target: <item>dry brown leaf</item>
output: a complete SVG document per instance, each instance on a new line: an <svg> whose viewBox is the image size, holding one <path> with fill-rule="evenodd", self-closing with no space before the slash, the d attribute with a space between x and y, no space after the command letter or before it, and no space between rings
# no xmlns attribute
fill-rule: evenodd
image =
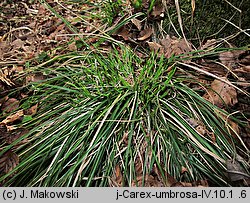
<svg viewBox="0 0 250 203"><path fill-rule="evenodd" d="M250 73L250 65L248 66L243 66L242 68L245 72L246 73Z"/></svg>
<svg viewBox="0 0 250 203"><path fill-rule="evenodd" d="M10 134L7 130L7 129L6 125L2 124L0 124L0 138L3 138L4 140L4 138L9 136Z"/></svg>
<svg viewBox="0 0 250 203"><path fill-rule="evenodd" d="M143 165L140 159L137 157L135 163L135 171L137 176L139 176L143 175Z"/></svg>
<svg viewBox="0 0 250 203"><path fill-rule="evenodd" d="M10 115L0 123L1 124L5 124L6 125L13 122L17 120L21 120L21 119L24 114L23 115L23 110L20 110L15 113Z"/></svg>
<svg viewBox="0 0 250 203"><path fill-rule="evenodd" d="M182 166L181 173L182 174L189 171L188 170L186 167Z"/></svg>
<svg viewBox="0 0 250 203"><path fill-rule="evenodd" d="M24 110L24 115L35 115L37 111L38 104L37 104L33 106L28 109Z"/></svg>
<svg viewBox="0 0 250 203"><path fill-rule="evenodd" d="M6 174L13 170L19 163L19 157L11 150L9 150L0 157L0 174Z"/></svg>
<svg viewBox="0 0 250 203"><path fill-rule="evenodd" d="M0 107L1 107L3 103L9 99L9 98L10 97L6 96L2 98L0 98ZM0 82L0 84L1 84L1 83Z"/></svg>
<svg viewBox="0 0 250 203"><path fill-rule="evenodd" d="M239 68L234 70L233 72L239 72L246 73L244 74L250 73L250 66L243 66Z"/></svg>
<svg viewBox="0 0 250 203"><path fill-rule="evenodd" d="M171 187L207 187L209 186L207 180L198 180L200 181L188 182L177 182L171 185Z"/></svg>
<svg viewBox="0 0 250 203"><path fill-rule="evenodd" d="M3 60L4 60L4 55L9 52L10 52L11 48L10 44L11 43L7 42L4 41L0 43L0 59Z"/></svg>
<svg viewBox="0 0 250 203"><path fill-rule="evenodd" d="M14 111L18 109L19 107L19 101L17 99L13 98L10 98L2 104L1 110L6 113L9 113Z"/></svg>
<svg viewBox="0 0 250 203"><path fill-rule="evenodd" d="M196 181L193 183L199 187L209 187L208 181L206 180L198 180L200 181Z"/></svg>
<svg viewBox="0 0 250 203"><path fill-rule="evenodd" d="M152 28L148 28L146 29L141 31L139 35L140 37L137 38L137 40L142 41L148 39L153 33L153 29Z"/></svg>
<svg viewBox="0 0 250 203"><path fill-rule="evenodd" d="M135 18L134 17L131 21L137 28L140 32L141 31L142 25L141 26L141 21Z"/></svg>
<svg viewBox="0 0 250 203"><path fill-rule="evenodd" d="M202 135L205 135L207 131L207 130L204 125L199 125L195 128L196 130L196 131Z"/></svg>
<svg viewBox="0 0 250 203"><path fill-rule="evenodd" d="M219 58L222 64L231 69L233 69L237 68L237 64L241 55L244 54L245 51L243 50L233 50L231 51L223 52L219 54ZM230 45L230 47L234 47L232 46Z"/></svg>
<svg viewBox="0 0 250 203"><path fill-rule="evenodd" d="M76 42L75 41L73 42L68 45L68 49L71 51L76 51L77 49Z"/></svg>
<svg viewBox="0 0 250 203"><path fill-rule="evenodd" d="M164 178L162 175L160 171L157 166L158 165L154 165L153 170L153 172L157 175L157 179L159 179L163 186L168 187L177 182L174 177L170 175L167 171L164 170Z"/></svg>
<svg viewBox="0 0 250 203"><path fill-rule="evenodd" d="M155 179L155 177L151 175L146 175L144 179L144 176L142 176L136 177L136 179L132 181L132 185L130 186L135 187L143 187L141 186L148 187L161 187L163 186L161 182L159 180Z"/></svg>
<svg viewBox="0 0 250 203"><path fill-rule="evenodd" d="M25 67L21 66L14 65L12 69L12 71L18 73L23 72L24 68Z"/></svg>
<svg viewBox="0 0 250 203"><path fill-rule="evenodd" d="M213 143L216 143L216 137L214 133L212 132L208 132L207 135L209 135Z"/></svg>
<svg viewBox="0 0 250 203"><path fill-rule="evenodd" d="M235 139L238 139L238 136L236 135L239 135L240 131L239 125L235 122L233 121L222 112L223 111L216 110L216 113L218 113L220 117L224 120L226 127L227 125L228 130ZM229 140L230 142L230 139Z"/></svg>
<svg viewBox="0 0 250 203"><path fill-rule="evenodd" d="M192 183L184 182L177 182L172 185L170 186L173 187L192 187Z"/></svg>
<svg viewBox="0 0 250 203"><path fill-rule="evenodd" d="M215 39L210 39L212 40L207 40L205 44L200 47L199 49L202 50L209 49L207 50L215 48L215 46L217 42L217 40Z"/></svg>
<svg viewBox="0 0 250 203"><path fill-rule="evenodd" d="M243 66L238 68L234 70L233 69L233 73L235 73L239 78L238 77L239 81L244 82L244 83L239 84L242 86L249 87L250 85L249 80L250 82L250 67L249 65L247 66Z"/></svg>
<svg viewBox="0 0 250 203"><path fill-rule="evenodd" d="M160 55L164 54L164 50L163 46L155 42L147 42L149 46L150 50L157 52L159 52Z"/></svg>
<svg viewBox="0 0 250 203"><path fill-rule="evenodd" d="M233 134L235 138L237 138L237 134L241 133L240 132L240 129L238 124L234 122L230 119L227 119L227 124L232 128L229 129L232 134L232 136Z"/></svg>
<svg viewBox="0 0 250 203"><path fill-rule="evenodd" d="M39 73L35 74L31 74L26 77L26 84L29 84L31 82L37 82L41 81L45 79L45 76L41 74L37 74Z"/></svg>
<svg viewBox="0 0 250 203"><path fill-rule="evenodd" d="M216 138L213 132L209 132L206 127L202 122L197 120L193 118L187 118L186 121L199 133L204 136L209 136L213 142L214 143L216 142Z"/></svg>
<svg viewBox="0 0 250 203"><path fill-rule="evenodd" d="M121 171L121 169L118 163L115 167L114 173L112 179L111 177L111 182L112 186L118 187L122 187L123 183L123 175Z"/></svg>
<svg viewBox="0 0 250 203"><path fill-rule="evenodd" d="M16 39L16 40L12 42L12 48L15 49L19 49L24 47L25 43L25 42L20 39Z"/></svg>
<svg viewBox="0 0 250 203"><path fill-rule="evenodd" d="M222 64L223 64L227 67L231 69L234 67L235 67L236 63L236 58L234 54L232 53L234 52L229 51L227 52L223 52L219 54L219 58Z"/></svg>
<svg viewBox="0 0 250 203"><path fill-rule="evenodd" d="M250 55L248 55L239 61L242 63L248 65L250 65Z"/></svg>
<svg viewBox="0 0 250 203"><path fill-rule="evenodd" d="M165 39L160 40L161 45L164 47L164 54L166 58L169 58L173 55L177 56L178 55L184 54L184 55L192 51L190 42L188 45L184 39L178 39L174 37L171 38L168 34Z"/></svg>
<svg viewBox="0 0 250 203"><path fill-rule="evenodd" d="M23 128L17 128L19 129L15 129L10 132L11 133L6 134L6 136L4 138L6 142L6 143L10 144L17 140L19 138L25 135L29 132L27 129ZM27 142L27 139L24 139L20 142L16 144L22 144Z"/></svg>
<svg viewBox="0 0 250 203"><path fill-rule="evenodd" d="M129 40L129 37L131 37L131 33L130 35L128 28L125 26L124 26L119 30L120 31L116 34L121 37L125 40Z"/></svg>
<svg viewBox="0 0 250 203"><path fill-rule="evenodd" d="M228 177L232 180L230 181L235 181L242 180L248 178L250 178L250 174L247 174L247 173L243 167L241 166L239 162L230 160L228 160L226 161L227 169L227 173Z"/></svg>
<svg viewBox="0 0 250 203"><path fill-rule="evenodd" d="M216 79L211 83L211 90L210 88L204 96L202 97L209 101L213 104L221 108L225 106L225 105L232 106L233 106L238 102L237 97L237 93L235 89L235 88L224 82ZM225 80L227 79L225 78L224 78Z"/></svg>
<svg viewBox="0 0 250 203"><path fill-rule="evenodd" d="M44 5L40 4L38 11L38 15L42 16L46 16L46 13L48 13L48 11L45 7Z"/></svg>
<svg viewBox="0 0 250 203"><path fill-rule="evenodd" d="M88 43L92 44L98 41L99 39L95 37L89 37L87 40ZM93 46L93 48L94 48L94 47Z"/></svg>

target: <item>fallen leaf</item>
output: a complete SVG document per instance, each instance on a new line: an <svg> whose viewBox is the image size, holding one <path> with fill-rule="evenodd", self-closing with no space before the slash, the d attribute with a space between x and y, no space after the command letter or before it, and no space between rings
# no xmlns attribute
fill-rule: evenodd
<svg viewBox="0 0 250 203"><path fill-rule="evenodd" d="M241 76L242 77L241 81L245 81L245 85L243 86L249 87L250 85L248 81L250 80L250 65L246 66L243 66L238 68L234 70L233 69L233 73L234 73L239 77L239 81Z"/></svg>
<svg viewBox="0 0 250 203"><path fill-rule="evenodd" d="M152 28L148 28L146 29L141 31L139 35L140 37L137 38L137 40L142 41L148 39L153 33L153 29Z"/></svg>
<svg viewBox="0 0 250 203"><path fill-rule="evenodd" d="M145 175L147 176L142 176L136 177L136 179L132 181L132 185L130 186L135 187L161 187L163 186L161 182L151 175Z"/></svg>
<svg viewBox="0 0 250 203"><path fill-rule="evenodd" d="M123 183L123 175L121 171L121 169L118 163L115 167L114 174L113 172L113 177L111 179L111 185L117 187L122 187Z"/></svg>
<svg viewBox="0 0 250 203"><path fill-rule="evenodd" d="M0 157L0 174L6 174L13 170L19 163L19 158L16 153L15 153L11 150L10 150L6 152Z"/></svg>
<svg viewBox="0 0 250 203"><path fill-rule="evenodd" d="M44 5L40 4L39 7L38 11L38 15L43 16L45 16L48 11L47 10Z"/></svg>
<svg viewBox="0 0 250 203"><path fill-rule="evenodd" d="M117 33L117 35L121 37L125 40L129 40L129 37L131 37L131 33L130 35L128 28L125 26L123 26Z"/></svg>
<svg viewBox="0 0 250 203"><path fill-rule="evenodd" d="M71 51L77 51L77 47L75 42L73 42L68 45L68 49Z"/></svg>
<svg viewBox="0 0 250 203"><path fill-rule="evenodd" d="M250 178L250 174L247 174L245 170L240 164L239 162L231 160L227 160L226 162L227 170L226 172L228 177L229 177L231 181L236 181L248 178Z"/></svg>
<svg viewBox="0 0 250 203"><path fill-rule="evenodd" d="M205 135L207 131L204 125L200 124L202 125L199 125L195 128L197 132L201 134L201 135Z"/></svg>
<svg viewBox="0 0 250 203"><path fill-rule="evenodd" d="M215 79L211 84L211 89L208 90L207 93L204 94L203 97L204 98L213 104L221 108L225 106L225 105L232 106L233 106L238 102L237 97L237 93L235 89L235 88L224 82L220 80ZM224 78L222 79L226 80L228 79Z"/></svg>
<svg viewBox="0 0 250 203"><path fill-rule="evenodd" d="M2 104L1 110L5 113L9 113L14 111L18 109L19 107L19 101L17 99L13 98L10 98Z"/></svg>
<svg viewBox="0 0 250 203"><path fill-rule="evenodd" d="M163 186L168 187L172 185L177 182L175 178L168 173L168 172L164 170L164 174L162 177L162 174L158 168L156 164L155 166L154 164L153 171L157 176L157 179L161 181L159 182L161 182Z"/></svg>
<svg viewBox="0 0 250 203"><path fill-rule="evenodd" d="M137 176L139 176L143 175L143 165L142 160L140 160L137 156L135 163L135 172Z"/></svg>
<svg viewBox="0 0 250 203"><path fill-rule="evenodd" d="M15 49L19 49L24 47L25 43L25 42L20 39L17 39L13 41L12 44L12 48Z"/></svg>
<svg viewBox="0 0 250 203"><path fill-rule="evenodd" d="M209 136L213 142L214 143L216 142L216 138L213 132L208 131L206 127L202 122L197 120L193 118L186 118L186 121L199 133L204 136Z"/></svg>
<svg viewBox="0 0 250 203"><path fill-rule="evenodd" d="M214 48L215 48L217 41L216 39L210 39L212 40L207 40L206 43L199 48L201 50L206 50L206 49L210 50Z"/></svg>
<svg viewBox="0 0 250 203"><path fill-rule="evenodd" d="M1 107L3 103L7 101L9 98L8 96L3 96L5 97L0 98L0 107ZM1 97L1 93L0 95ZM0 84L1 84L1 83L0 82Z"/></svg>
<svg viewBox="0 0 250 203"><path fill-rule="evenodd" d="M250 66L243 66L242 68L244 72L245 70L245 73L250 73Z"/></svg>
<svg viewBox="0 0 250 203"><path fill-rule="evenodd" d="M181 173L182 174L189 171L188 170L186 167L182 166Z"/></svg>
<svg viewBox="0 0 250 203"><path fill-rule="evenodd" d="M137 28L140 32L141 31L142 25L141 26L141 21L135 18L134 17L131 21Z"/></svg>
<svg viewBox="0 0 250 203"><path fill-rule="evenodd" d="M23 72L24 69L23 66L20 66L14 65L12 71L16 72L17 73Z"/></svg>
<svg viewBox="0 0 250 203"><path fill-rule="evenodd" d="M198 187L209 187L208 181L206 180L199 180L192 183L192 185L194 185Z"/></svg>
<svg viewBox="0 0 250 203"><path fill-rule="evenodd" d="M31 74L27 76L26 77L26 84L29 84L31 82L37 82L41 81L45 79L45 76L42 74L36 73L38 74Z"/></svg>
<svg viewBox="0 0 250 203"><path fill-rule="evenodd" d="M173 54L175 56L182 55L186 55L186 57L190 55L187 53L192 51L190 43L186 44L188 43L183 39L178 39L174 37L171 38L168 34L165 39L160 40L160 44L164 47L164 54L166 58L170 58Z"/></svg>
<svg viewBox="0 0 250 203"><path fill-rule="evenodd" d="M200 181L188 182L177 182L171 185L171 187L207 187L209 186L207 180L198 180Z"/></svg>
<svg viewBox="0 0 250 203"><path fill-rule="evenodd" d="M164 54L164 50L163 46L155 42L147 42L149 46L150 50L157 52L159 52L160 55Z"/></svg>
<svg viewBox="0 0 250 203"><path fill-rule="evenodd" d="M38 104L34 105L28 109L24 110L24 115L35 115L37 111Z"/></svg>
<svg viewBox="0 0 250 203"><path fill-rule="evenodd" d="M240 132L240 130L239 126L236 122L232 121L233 120L221 111L217 110L216 109L216 114L217 112L222 119L223 119L228 130L235 139L238 139L238 136ZM230 141L230 140L231 139L227 140Z"/></svg>
<svg viewBox="0 0 250 203"><path fill-rule="evenodd" d="M17 120L21 120L21 119L24 114L23 115L23 110L20 110L15 113L10 115L1 122L0 124L5 124L6 125L13 122Z"/></svg>
<svg viewBox="0 0 250 203"><path fill-rule="evenodd" d="M0 124L0 138L4 139L4 138L9 136L10 134L7 130L7 129L6 125L2 124Z"/></svg>
<svg viewBox="0 0 250 203"><path fill-rule="evenodd" d="M4 137L4 138L6 142L6 143L10 144L12 143L21 137L25 135L29 132L27 129L23 128L17 128L19 129L15 129L8 133L9 134ZM27 142L27 139L24 139L20 142L16 144L22 144Z"/></svg>
<svg viewBox="0 0 250 203"><path fill-rule="evenodd" d="M241 50L233 50L231 51L223 52L219 54L219 58L222 64L229 68L229 69L233 69L237 68L237 64L239 60L239 57L243 54L244 54L245 51ZM232 48L234 47L230 45L230 48Z"/></svg>
<svg viewBox="0 0 250 203"><path fill-rule="evenodd" d="M236 58L234 54L232 53L234 52L229 51L227 52L223 52L219 54L219 58L222 64L231 69L236 65Z"/></svg>
<svg viewBox="0 0 250 203"><path fill-rule="evenodd" d="M246 56L239 61L242 63L248 65L250 65L250 54Z"/></svg>
<svg viewBox="0 0 250 203"><path fill-rule="evenodd" d="M173 184L172 183L171 187L192 187L192 183L186 182L177 182Z"/></svg>

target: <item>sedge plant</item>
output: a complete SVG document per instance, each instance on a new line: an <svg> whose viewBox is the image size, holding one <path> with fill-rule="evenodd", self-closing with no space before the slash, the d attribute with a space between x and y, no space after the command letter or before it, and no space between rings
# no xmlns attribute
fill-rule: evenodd
<svg viewBox="0 0 250 203"><path fill-rule="evenodd" d="M151 171L155 165L159 168L163 177L165 170L178 181L190 182L207 179L213 184L219 186L231 185L226 174L226 160L234 160L236 156L243 156L249 153L240 142L232 136L232 132L219 112L227 113L204 99L199 92L189 87L190 82L200 85L192 76L183 75L182 71L183 67L174 62L175 56L170 60L153 53L145 59L139 57L128 48L120 46L114 46L111 52L107 54L90 51L86 54L78 55L74 54L60 57L38 66L29 68L35 73L43 74L46 79L38 82L34 82L25 87L25 91L29 92L30 96L23 99L22 106L27 108L38 103L38 112L33 118L22 124L31 131L20 139L29 140L24 144L20 145L16 150L20 160L19 164L9 173L0 177L0 182L7 186L109 186L117 165L120 166L123 176L123 186L132 186L136 179L136 170L135 161L140 157L143 170L143 180ZM191 120L202 124L209 133L214 135L214 138L198 131ZM242 167L249 167L247 161L242 161ZM11 146L6 146L1 153L8 150ZM183 167L188 171L182 174Z"/></svg>

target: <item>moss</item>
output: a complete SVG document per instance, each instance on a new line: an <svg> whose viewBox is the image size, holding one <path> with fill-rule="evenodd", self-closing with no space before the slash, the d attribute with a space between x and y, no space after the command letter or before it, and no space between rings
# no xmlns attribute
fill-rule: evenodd
<svg viewBox="0 0 250 203"><path fill-rule="evenodd" d="M192 19L192 15L191 0L180 0L181 15L183 22L183 26L186 37L190 39L194 44L198 45L199 41L203 41L207 39L216 38L224 38L231 35L239 32L239 29L229 23L226 23L225 19L231 22L242 29L246 29L250 28L250 0L244 0L240 1L236 0L229 1L236 7L242 11L241 13L224 1L218 0L205 0L195 1L196 5L195 12ZM242 33L232 40L230 42L238 46L242 46L250 44L250 37ZM174 6L169 9L169 13L172 21L176 27L179 33L181 33L180 31L176 9ZM172 26L170 26L170 19L165 19L164 24L164 28L168 33L176 35Z"/></svg>

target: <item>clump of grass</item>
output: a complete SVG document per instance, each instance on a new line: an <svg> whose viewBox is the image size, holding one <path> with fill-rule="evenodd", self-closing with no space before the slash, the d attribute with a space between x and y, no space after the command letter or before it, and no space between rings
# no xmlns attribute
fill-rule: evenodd
<svg viewBox="0 0 250 203"><path fill-rule="evenodd" d="M59 57L55 60L32 68L32 72L39 72L46 76L46 80L34 83L25 88L34 93L23 101L26 106L39 102L39 109L37 115L24 125L32 131L22 138L28 137L29 142L19 147L16 152L20 158L20 164L8 174L0 178L0 182L4 180L6 186L107 186L117 164L121 166L124 176L124 185L131 186L136 177L135 161L138 156L143 155L143 175L149 174L154 165L174 176L177 180L189 182L208 178L213 184L224 186L229 184L225 173L226 169L225 160L234 159L238 151L244 154L242 145L233 138L224 121L217 113L219 109L215 106L203 99L199 93L187 86L190 81L195 82L194 78L181 75L182 67L154 54L145 59L140 58L127 48L123 47L114 47L113 51L107 55L92 52L82 55L70 55ZM198 132L190 122L191 118L204 124L207 130L215 135L215 141L209 136L205 136ZM187 169L188 173L181 174L182 167ZM11 146L7 146L1 153L7 150Z"/></svg>

